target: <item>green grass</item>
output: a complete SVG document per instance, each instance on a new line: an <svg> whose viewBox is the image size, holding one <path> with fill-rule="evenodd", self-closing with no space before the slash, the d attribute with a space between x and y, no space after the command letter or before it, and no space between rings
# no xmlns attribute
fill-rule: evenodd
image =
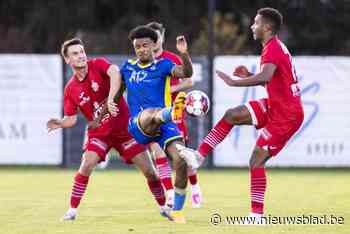
<svg viewBox="0 0 350 234"><path fill-rule="evenodd" d="M32 168L0 168L0 234L36 234L67 233L71 234L124 233L160 234L189 233L289 233L350 233L350 173L346 170L268 170L268 190L266 200L266 213L277 216L319 215L332 214L345 217L345 225L297 225L255 226L234 226L226 225L212 226L209 222L211 214L217 212L224 216L244 216L248 214L249 201L248 196L248 174L246 169L236 169L216 171L200 171L200 183L203 191L205 202L204 207L200 209L192 209L188 200L185 208L187 223L183 225L172 223L159 216L158 209L149 193L143 178L138 172L119 170L96 171L92 178L85 198L80 206L78 219L73 222L60 222L59 220L67 209L72 179L75 171L49 168L44 169Z"/></svg>

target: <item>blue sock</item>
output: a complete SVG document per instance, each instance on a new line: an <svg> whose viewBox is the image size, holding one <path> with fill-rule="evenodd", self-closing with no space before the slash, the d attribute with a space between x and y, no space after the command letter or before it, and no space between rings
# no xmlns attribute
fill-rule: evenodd
<svg viewBox="0 0 350 234"><path fill-rule="evenodd" d="M174 203L173 210L176 211L182 210L185 202L186 194L180 194L176 192L175 191L174 199Z"/></svg>
<svg viewBox="0 0 350 234"><path fill-rule="evenodd" d="M172 111L172 107L167 107L169 108L164 108L161 112L161 116L164 123L166 123L172 121L171 113Z"/></svg>

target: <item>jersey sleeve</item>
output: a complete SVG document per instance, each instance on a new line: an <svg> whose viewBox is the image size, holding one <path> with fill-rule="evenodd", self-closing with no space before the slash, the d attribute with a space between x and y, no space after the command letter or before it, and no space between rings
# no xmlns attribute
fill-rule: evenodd
<svg viewBox="0 0 350 234"><path fill-rule="evenodd" d="M69 91L67 87L64 90L64 99L63 103L64 109L63 107L65 116L69 116L76 115L78 110L78 107L76 103L74 103L74 102L69 94Z"/></svg>
<svg viewBox="0 0 350 234"><path fill-rule="evenodd" d="M265 64L269 63L273 64L277 66L279 65L280 57L280 53L276 46L272 46L270 47L265 49L262 54L261 57L261 64Z"/></svg>
<svg viewBox="0 0 350 234"><path fill-rule="evenodd" d="M99 71L103 74L107 74L107 71L112 64L107 60L104 58L96 58L94 61L95 65Z"/></svg>
<svg viewBox="0 0 350 234"><path fill-rule="evenodd" d="M175 68L176 64L172 62L172 61L168 59L164 59L162 62L162 66L163 74L165 77L172 74L172 70Z"/></svg>
<svg viewBox="0 0 350 234"><path fill-rule="evenodd" d="M173 62L174 63L177 65L182 65L183 63L180 57L175 54L174 54L171 59Z"/></svg>

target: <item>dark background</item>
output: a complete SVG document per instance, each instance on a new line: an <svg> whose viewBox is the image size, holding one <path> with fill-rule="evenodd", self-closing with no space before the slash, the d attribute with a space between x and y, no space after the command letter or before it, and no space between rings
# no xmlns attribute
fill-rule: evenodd
<svg viewBox="0 0 350 234"><path fill-rule="evenodd" d="M144 24L154 20L162 22L167 27L166 38L166 49L175 50L175 36L183 33L188 37L193 55L202 55L207 53L208 47L208 5L206 0L178 0L174 1L162 0L130 0L126 1L108 0L57 0L53 1L41 0L24 1L20 0L1 0L0 5L0 53L58 53L61 43L66 39L76 36L81 37L86 43L88 53L128 54L132 52L127 36L130 29L140 24ZM258 54L259 48L251 37L250 26L258 8L268 6L278 8L284 16L285 24L280 36L293 54L324 55L350 55L350 0L246 0L242 1L216 0L216 9L213 19L215 38L214 50L216 54Z"/></svg>

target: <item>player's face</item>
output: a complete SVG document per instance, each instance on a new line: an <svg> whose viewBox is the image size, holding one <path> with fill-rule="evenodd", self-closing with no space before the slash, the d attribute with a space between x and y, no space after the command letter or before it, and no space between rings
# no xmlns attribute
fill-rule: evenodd
<svg viewBox="0 0 350 234"><path fill-rule="evenodd" d="M137 57L140 61L145 63L149 62L153 60L153 52L155 47L155 43L149 38L137 38L139 39L134 39L133 43L134 47L135 53Z"/></svg>
<svg viewBox="0 0 350 234"><path fill-rule="evenodd" d="M254 19L254 22L252 26L251 27L252 33L253 31L253 36L254 40L259 40L259 41L263 39L264 29L264 24L261 15L257 14Z"/></svg>
<svg viewBox="0 0 350 234"><path fill-rule="evenodd" d="M66 63L70 65L74 68L83 68L87 66L87 56L85 52L84 47L81 45L71 45L73 46L69 46L67 50L67 55L65 58Z"/></svg>

